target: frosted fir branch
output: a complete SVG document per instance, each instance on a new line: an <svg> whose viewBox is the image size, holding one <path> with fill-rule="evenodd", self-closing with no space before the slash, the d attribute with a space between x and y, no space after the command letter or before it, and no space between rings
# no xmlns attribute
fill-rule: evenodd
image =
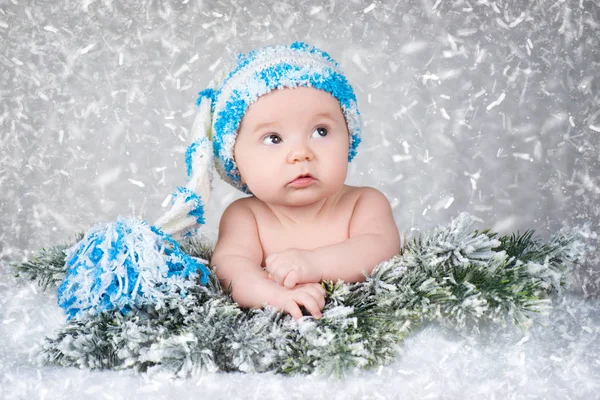
<svg viewBox="0 0 600 400"><path fill-rule="evenodd" d="M241 329L233 329L229 332L228 341L232 344L228 347L235 350L235 356L231 358L231 364L227 366L227 371L255 372L267 372L280 362L281 356L285 353L284 349L292 339L290 335L292 322L272 307L265 309L255 310L237 320Z"/></svg>
<svg viewBox="0 0 600 400"><path fill-rule="evenodd" d="M39 366L50 364L65 366L73 366L81 368L98 369L119 369L120 364L117 360L117 351L107 340L122 322L119 315L111 315L99 314L92 320L76 320L68 323L45 339L32 361Z"/></svg>
<svg viewBox="0 0 600 400"><path fill-rule="evenodd" d="M398 345L409 332L411 314L395 307L395 303L384 295L374 296L372 291L377 285L366 285L362 283L343 285L338 284L333 286L332 297L342 298L334 292L339 291L343 292L345 305L338 305L334 302L327 302L321 320L310 320L299 327L298 337L291 341L287 358L277 371L288 374L297 373L314 373L329 375L343 376L349 371L356 368L371 368L388 363L395 357Z"/></svg>
<svg viewBox="0 0 600 400"><path fill-rule="evenodd" d="M235 322L242 313L235 305L225 303L221 300L209 300L201 306L197 306L190 310L177 328L171 328L165 338L159 341L154 341L146 347L141 349L139 371L144 372L149 368L157 370L156 366L160 366L160 370L168 372L180 377L193 376L205 371L223 370L227 364L226 357L222 357L222 347L226 342L227 332L235 326ZM156 318L150 321L155 326Z"/></svg>
<svg viewBox="0 0 600 400"><path fill-rule="evenodd" d="M585 254L589 253L590 247L585 241L586 237L591 235L588 227L579 227L558 232L548 242L533 236L533 231L528 231L521 235L518 234L500 238L502 245L496 250L505 252L510 256L505 263L498 264L492 276L495 280L487 280L487 286L482 288L491 303L494 314L490 316L496 321L505 313L517 325L528 325L531 321L530 313L534 313L547 311L550 306L551 296L559 292L564 285L574 266L583 262Z"/></svg>
<svg viewBox="0 0 600 400"><path fill-rule="evenodd" d="M424 233L419 237L408 243L401 259L411 265L417 265L428 270L432 273L445 272L445 267L457 267L472 264L486 264L491 257L503 256L492 250L502 244L491 235L475 232L471 228L473 221L472 217L465 213L461 213L449 226L438 227L428 233Z"/></svg>
<svg viewBox="0 0 600 400"><path fill-rule="evenodd" d="M208 239L203 237L195 236L186 236L178 240L182 250L188 254L193 257L202 259L207 261L207 265L209 265L211 260L214 249L214 244L208 241Z"/></svg>
<svg viewBox="0 0 600 400"><path fill-rule="evenodd" d="M581 236L564 231L546 243L528 233L498 238L488 232L470 232L469 219L462 215L458 221L417 238L406 251L378 265L364 283L323 282L328 298L320 320L307 317L299 323L270 307L259 310L242 310L222 290L214 274L210 275L207 285L186 285L186 297L172 294L160 308L147 307L127 316L104 314L97 319L69 323L46 341L40 354L41 363L117 369L132 368L140 372L167 372L179 378L215 371L265 372L317 374L342 376L356 368L371 368L390 363L395 357L399 346L414 326L434 320L459 329L470 328L477 330L478 324L488 321L504 325L507 321L526 328L536 313L543 311L550 305L550 297L568 265L580 262L587 247L581 244Z"/></svg>
<svg viewBox="0 0 600 400"><path fill-rule="evenodd" d="M533 231L495 239L496 234L485 231L481 233L469 231L471 219L463 214L447 227L440 227L415 239L397 261L406 268L402 269L391 268L389 261L381 264L373 272L373 276L382 280L391 280L404 293L404 308L410 308L419 313L421 320L436 318L459 327L477 323L483 318L504 324L507 318L516 325L526 326L534 313L546 311L549 306L548 295L564 284L565 273L570 263L577 262L587 248L581 244L581 234L574 230L560 232L547 243L533 237ZM390 271L395 271L395 275L391 275ZM378 287L385 287L381 282Z"/></svg>
<svg viewBox="0 0 600 400"><path fill-rule="evenodd" d="M510 257L509 265L524 263L528 274L540 280L540 284L548 294L560 292L581 266L585 263L587 255L594 253L597 238L597 234L591 230L590 225L585 225L561 230L552 236L549 240L545 241L538 237L534 237L534 231L527 231L521 235L514 234L500 238L501 244L499 248L505 251Z"/></svg>
<svg viewBox="0 0 600 400"><path fill-rule="evenodd" d="M83 238L84 234L79 232L72 243L55 245L51 247L41 249L33 254L31 260L18 263L14 262L10 264L16 277L22 277L36 282L44 291L48 289L55 289L64 278L66 274L65 260L66 258L66 250Z"/></svg>
<svg viewBox="0 0 600 400"><path fill-rule="evenodd" d="M426 268L421 268L418 263L403 276L397 287L402 287L406 300L405 307L413 309L422 320L437 319L461 328L471 324L476 324L483 319L490 319L497 323L504 324L506 316L511 315L512 322L519 324L531 317L530 314L539 311L539 307L532 307L530 300L542 297L546 294L540 288L540 281L532 280L525 264L511 265L501 257L489 259L488 264L478 264L460 265L444 275Z"/></svg>

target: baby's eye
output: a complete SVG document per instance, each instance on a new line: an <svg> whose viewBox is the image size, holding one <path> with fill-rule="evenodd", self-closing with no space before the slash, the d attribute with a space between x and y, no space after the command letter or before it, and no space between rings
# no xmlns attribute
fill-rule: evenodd
<svg viewBox="0 0 600 400"><path fill-rule="evenodd" d="M276 134L270 134L266 136L263 139L262 143L267 145L271 145L280 143L282 140L280 136Z"/></svg>
<svg viewBox="0 0 600 400"><path fill-rule="evenodd" d="M318 137L324 137L328 135L328 128L324 127L318 127L320 128L316 128L313 132L313 135L311 136L315 137L315 133L317 133Z"/></svg>

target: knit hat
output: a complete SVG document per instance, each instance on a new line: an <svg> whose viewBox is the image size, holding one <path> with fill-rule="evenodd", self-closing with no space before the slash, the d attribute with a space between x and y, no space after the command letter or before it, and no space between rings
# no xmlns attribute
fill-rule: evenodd
<svg viewBox="0 0 600 400"><path fill-rule="evenodd" d="M176 235L190 230L197 222L193 215L203 215L197 209L208 204L212 180L211 161L214 155L214 165L221 178L244 193L251 194L247 185L241 182L240 174L234 159L234 147L240 123L249 106L259 98L275 89L302 87L312 87L327 92L337 99L343 112L350 135L348 161L355 157L360 140L361 119L353 89L335 61L327 53L305 43L297 42L290 45L271 46L239 55L236 63L230 72L220 72L199 95L197 102L199 109L192 128L193 141L186 151L186 159L188 182L184 188L179 188L171 197L173 208L154 224L166 232Z"/></svg>

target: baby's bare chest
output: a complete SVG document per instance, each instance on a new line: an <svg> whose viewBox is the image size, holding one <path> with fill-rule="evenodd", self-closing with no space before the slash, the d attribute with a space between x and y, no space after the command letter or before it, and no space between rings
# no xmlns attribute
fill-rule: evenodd
<svg viewBox="0 0 600 400"><path fill-rule="evenodd" d="M352 214L352 206L346 209L338 210L333 214L317 222L306 224L287 227L282 226L279 222L268 216L256 216L260 242L263 250L263 267L264 261L270 254L291 248L312 249L332 244L343 242L349 238L349 227Z"/></svg>

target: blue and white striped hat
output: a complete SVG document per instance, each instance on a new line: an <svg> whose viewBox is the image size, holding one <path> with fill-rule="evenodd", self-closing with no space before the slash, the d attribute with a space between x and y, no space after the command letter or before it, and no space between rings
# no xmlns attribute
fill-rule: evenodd
<svg viewBox="0 0 600 400"><path fill-rule="evenodd" d="M240 123L249 106L261 96L279 88L312 87L329 93L338 100L345 117L350 136L348 162L355 157L361 138L361 119L354 91L338 65L327 53L302 42L296 42L290 45L280 45L267 47L244 54L240 54L234 67L228 72L222 72L215 77L206 88L200 92L197 102L199 109L192 128L193 141L186 153L188 180L186 188L179 188L175 195L179 197L176 201L169 217L163 217L156 225L163 227L170 224L179 225L178 218L189 214L190 203L207 205L211 188L212 172L208 170L212 158L217 171L223 180L247 194L252 194L245 183L241 183L240 174L234 159L234 148ZM168 232L181 231L183 226L165 230Z"/></svg>

